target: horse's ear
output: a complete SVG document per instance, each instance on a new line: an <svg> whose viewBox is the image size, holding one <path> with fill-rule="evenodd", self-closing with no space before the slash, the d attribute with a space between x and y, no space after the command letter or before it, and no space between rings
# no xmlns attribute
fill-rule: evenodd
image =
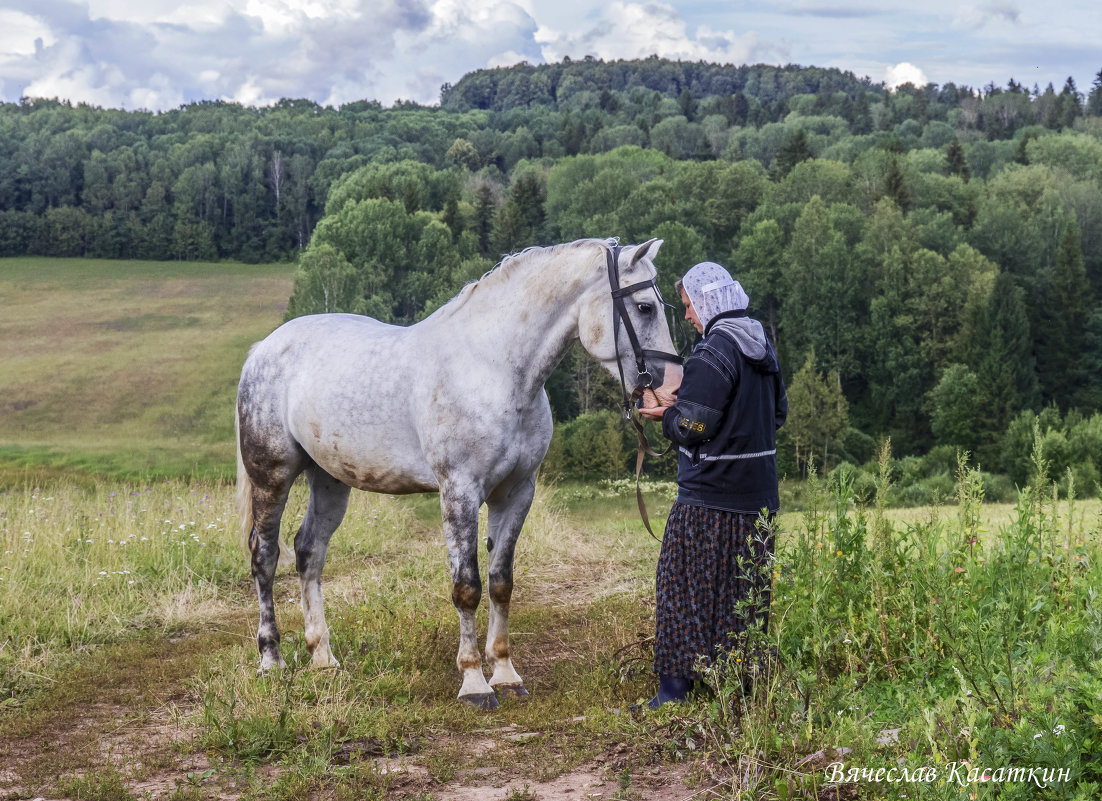
<svg viewBox="0 0 1102 801"><path fill-rule="evenodd" d="M633 266L644 257L648 256L653 261L657 255L658 251L664 240L654 238L638 246L637 247L631 261L631 266Z"/></svg>

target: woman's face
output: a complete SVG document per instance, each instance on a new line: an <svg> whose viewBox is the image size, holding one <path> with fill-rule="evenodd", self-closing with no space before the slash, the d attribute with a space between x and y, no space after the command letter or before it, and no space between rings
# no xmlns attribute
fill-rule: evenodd
<svg viewBox="0 0 1102 801"><path fill-rule="evenodd" d="M679 289L681 300L686 310L685 319L691 323L698 333L703 334L703 326L700 321L694 308L683 287Z"/></svg>

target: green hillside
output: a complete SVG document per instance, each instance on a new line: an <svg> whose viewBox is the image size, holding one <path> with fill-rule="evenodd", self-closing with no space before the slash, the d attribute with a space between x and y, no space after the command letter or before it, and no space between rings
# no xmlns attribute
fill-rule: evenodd
<svg viewBox="0 0 1102 801"><path fill-rule="evenodd" d="M0 259L0 292L5 312L0 319L0 478L7 482L49 471L80 470L133 477L182 474L229 475L233 458L233 402L239 370L250 345L281 323L291 285L293 266L30 258Z"/></svg>

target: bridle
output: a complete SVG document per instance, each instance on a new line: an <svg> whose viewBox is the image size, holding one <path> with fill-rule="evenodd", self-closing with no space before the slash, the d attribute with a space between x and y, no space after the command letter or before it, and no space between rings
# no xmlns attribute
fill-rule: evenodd
<svg viewBox="0 0 1102 801"><path fill-rule="evenodd" d="M622 247L616 244L605 252L613 307L612 318L616 358L623 398L623 408L625 419L632 419L632 407L647 388L653 388L654 377L647 367L646 359L668 361L683 365L683 358L675 353L642 348L638 336L627 312L625 298L648 289L653 290L660 308L674 308L661 297L655 278L635 283L626 287L620 287L619 258ZM618 337L621 321L627 334L633 352L637 374L632 392L628 392L626 379L619 355Z"/></svg>
<svg viewBox="0 0 1102 801"><path fill-rule="evenodd" d="M624 418L632 423L638 439L636 474L637 501L641 517L646 528L653 538L658 539L651 528L645 504L642 497L640 483L642 466L646 454L662 457L672 448L672 443L663 452L657 452L650 447L641 424L634 412L634 405L648 388L653 388L654 377L647 367L647 359L673 362L682 365L683 359L679 354L643 348L627 311L625 298L648 289L653 291L661 308L672 310L672 305L665 302L654 278L620 288L619 257L622 248L618 244L605 251L613 309L612 316L615 356L622 390ZM621 321L627 334L633 352L637 374L634 387L629 394L626 379L619 355L618 337Z"/></svg>

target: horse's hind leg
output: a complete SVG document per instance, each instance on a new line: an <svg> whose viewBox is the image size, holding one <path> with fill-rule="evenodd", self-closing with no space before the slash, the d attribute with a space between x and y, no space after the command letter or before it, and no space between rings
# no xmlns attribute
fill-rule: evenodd
<svg viewBox="0 0 1102 801"><path fill-rule="evenodd" d="M321 585L321 575L325 562L329 540L344 518L351 488L333 478L315 464L306 469L310 488L310 496L305 519L294 540L297 568L300 576L302 609L305 623L305 639L312 656L311 663L313 667L339 667L339 663L334 657L330 647L329 632L324 615Z"/></svg>
<svg viewBox="0 0 1102 801"><path fill-rule="evenodd" d="M261 671L266 671L273 667L284 667L284 661L279 651L280 636L276 622L273 595L273 584L279 556L279 537L280 523L290 489L299 470L283 467L267 474L265 483L261 485L254 484L252 490L253 527L249 539L252 573L256 585L259 608L259 620L257 642L261 657Z"/></svg>
<svg viewBox="0 0 1102 801"><path fill-rule="evenodd" d="M292 484L306 464L308 458L296 442L283 432L279 425L257 412L244 392L239 398L239 468L247 477L252 520L248 542L251 555L251 568L257 591L259 610L257 642L261 657L261 672L284 664L279 648L280 639L274 609L273 586L280 553L279 536L281 519Z"/></svg>
<svg viewBox="0 0 1102 801"><path fill-rule="evenodd" d="M459 616L460 632L457 665L463 676L459 699L479 708L488 709L497 707L497 699L482 671L482 662L479 653L475 618L482 591L477 555L478 512L481 502L475 490L458 487L455 482L442 487L440 492L442 516L452 575L452 599Z"/></svg>
<svg viewBox="0 0 1102 801"><path fill-rule="evenodd" d="M513 581L513 564L516 542L533 500L535 485L534 473L508 488L500 488L489 500L489 590L490 602L489 621L486 645L486 658L493 671L489 682L501 696L528 698L528 693L512 663L508 627L508 621Z"/></svg>

